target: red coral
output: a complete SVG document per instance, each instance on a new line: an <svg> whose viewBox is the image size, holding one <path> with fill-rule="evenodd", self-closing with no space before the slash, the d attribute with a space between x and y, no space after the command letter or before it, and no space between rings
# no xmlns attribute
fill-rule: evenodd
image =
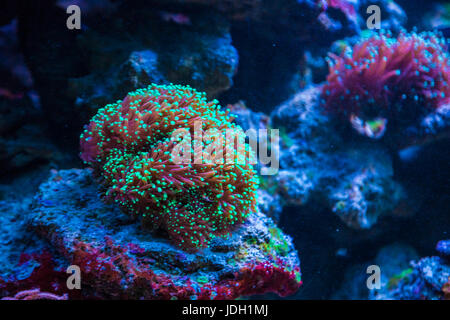
<svg viewBox="0 0 450 320"><path fill-rule="evenodd" d="M207 246L210 240L216 236L226 235L236 226L243 222L251 211L255 210L258 179L247 156L245 143L238 143L231 155L233 159L228 158L228 144L224 148L225 137L218 139L227 129L239 134L239 139L245 142L244 132L234 124L227 112L221 111L216 101L208 102L205 95L189 87L172 85L164 86L152 85L147 88L129 93L125 99L100 110L87 127L81 137L81 156L95 171L102 179L103 184L107 187L107 196L117 202L126 212L142 217L145 226L165 230L173 242L184 248L194 250ZM172 139L176 130L181 129L194 135L198 124L201 130L216 130L215 139L227 153L226 164L223 160L215 161L217 153L212 159L179 163L173 160L173 152L178 143ZM206 138L199 141L195 140L189 160L203 154L207 143Z"/></svg>
<svg viewBox="0 0 450 320"><path fill-rule="evenodd" d="M445 40L435 33L412 33L402 32L395 38L388 32L381 32L370 37L357 44L352 48L348 48L339 56L330 53L329 72L326 83L323 87L322 95L325 109L330 112L348 120L352 116L364 119L373 119L378 117L387 118L391 123L409 122L450 101L450 60L446 51Z"/></svg>

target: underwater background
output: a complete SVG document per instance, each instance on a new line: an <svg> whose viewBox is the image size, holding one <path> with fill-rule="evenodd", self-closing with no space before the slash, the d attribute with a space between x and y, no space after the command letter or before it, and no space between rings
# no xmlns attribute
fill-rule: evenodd
<svg viewBox="0 0 450 320"><path fill-rule="evenodd" d="M0 299L14 299L450 299L450 15L450 2L434 0L160 0L138 1L112 0L76 0L5 1L0 14ZM177 129L194 130L194 120L202 120L207 128L220 130L238 128L280 133L273 146L269 146L272 162L240 165L174 165L167 156L175 147L168 137ZM276 174L261 174L270 166L276 166Z"/></svg>

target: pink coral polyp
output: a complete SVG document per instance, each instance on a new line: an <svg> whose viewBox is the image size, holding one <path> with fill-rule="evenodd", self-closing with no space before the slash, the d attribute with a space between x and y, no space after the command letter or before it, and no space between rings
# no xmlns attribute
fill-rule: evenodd
<svg viewBox="0 0 450 320"><path fill-rule="evenodd" d="M450 69L450 62L447 51L445 40L436 33L428 32L419 34L414 32L410 33L402 32L395 38L388 32L380 32L358 43L353 48L349 47L339 56L330 53L329 66L329 73L322 94L325 109L329 112L347 119L352 115L367 119L382 116L390 120L402 121L437 108L441 105L450 101L450 89L449 85Z"/></svg>

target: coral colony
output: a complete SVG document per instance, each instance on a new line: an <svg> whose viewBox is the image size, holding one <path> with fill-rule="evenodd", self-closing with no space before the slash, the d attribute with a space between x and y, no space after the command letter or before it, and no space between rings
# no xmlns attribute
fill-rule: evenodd
<svg viewBox="0 0 450 320"><path fill-rule="evenodd" d="M152 85L147 88L129 93L124 100L106 106L97 113L81 136L81 157L88 164L93 167L107 189L106 195L121 205L123 209L131 214L142 217L144 225L154 229L162 229L166 231L173 242L184 248L195 249L207 246L211 239L219 235L225 235L237 225L243 222L249 213L255 208L258 179L251 165L245 161L238 161L242 154L237 148L234 150L237 161L218 164L213 161L188 163L172 161L172 151L177 146L172 136L177 129L184 129L193 132L199 120L205 130L213 128L219 131L236 128L227 112L222 111L216 101L208 102L203 94L189 87L170 85L164 86ZM207 141L194 141L192 156L196 156L207 147Z"/></svg>
<svg viewBox="0 0 450 320"><path fill-rule="evenodd" d="M352 47L347 47L341 55L330 54L329 65L329 72L326 83L323 87L322 95L325 109L329 112L350 121L359 132L373 138L378 138L383 135L386 123L399 124L410 119L416 119L450 101L450 60L447 51L445 39L437 33L428 32L420 33L402 31L396 38L389 32L376 33Z"/></svg>

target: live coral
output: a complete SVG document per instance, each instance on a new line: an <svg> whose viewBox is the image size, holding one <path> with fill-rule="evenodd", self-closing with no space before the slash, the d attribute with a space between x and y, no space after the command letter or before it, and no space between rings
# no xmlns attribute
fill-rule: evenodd
<svg viewBox="0 0 450 320"><path fill-rule="evenodd" d="M351 48L347 47L340 56L330 54L329 65L329 73L326 83L323 87L322 96L325 109L329 112L347 120L357 117L364 121L376 119L387 119L392 127L410 122L450 101L450 61L447 51L445 39L437 33L429 32L420 33L401 31L396 38L390 32L380 31L363 40Z"/></svg>
<svg viewBox="0 0 450 320"><path fill-rule="evenodd" d="M221 132L226 129L240 129L232 122L233 118L220 108L216 101L207 102L205 95L187 86L171 85L164 86L150 85L148 88L129 93L124 100L106 106L98 111L81 136L81 157L102 179L103 184L107 189L106 195L120 204L125 211L137 216L142 216L144 225L152 228L165 230L173 242L186 249L195 250L208 245L209 241L216 236L227 235L234 227L243 222L251 211L255 209L258 179L249 161L235 163L175 163L171 155L177 143L172 139L172 134L179 128L195 134L195 127L199 120L204 130L215 129ZM201 141L199 145L194 144L194 150L196 154L206 146L206 141ZM236 160L240 155L240 149L234 149Z"/></svg>

